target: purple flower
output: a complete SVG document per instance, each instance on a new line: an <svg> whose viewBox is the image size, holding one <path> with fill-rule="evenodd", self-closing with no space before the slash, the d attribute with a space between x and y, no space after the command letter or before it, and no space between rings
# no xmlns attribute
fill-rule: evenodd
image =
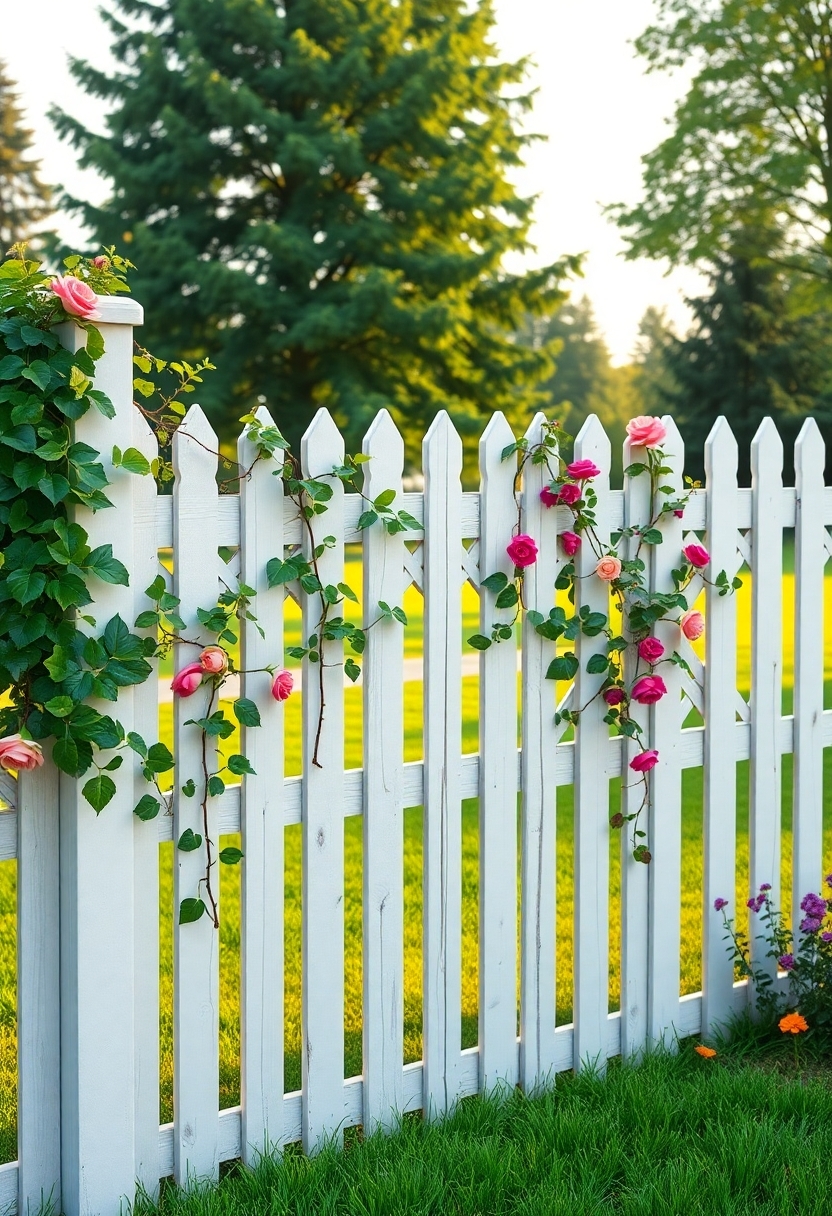
<svg viewBox="0 0 832 1216"><path fill-rule="evenodd" d="M777 961L780 968L787 971L794 969L796 964L794 956L790 953L788 953L780 956Z"/></svg>
<svg viewBox="0 0 832 1216"><path fill-rule="evenodd" d="M771 883L762 883L759 888L760 892L765 892L771 890Z"/></svg>
<svg viewBox="0 0 832 1216"><path fill-rule="evenodd" d="M801 910L805 912L809 918L822 921L827 912L827 906L825 901L820 896L810 892L805 895L800 905Z"/></svg>
<svg viewBox="0 0 832 1216"><path fill-rule="evenodd" d="M832 873L825 875L825 882L827 886L832 887Z"/></svg>
<svg viewBox="0 0 832 1216"><path fill-rule="evenodd" d="M832 932L827 931L820 935L822 941L827 942L832 941Z"/></svg>
<svg viewBox="0 0 832 1216"><path fill-rule="evenodd" d="M765 902L765 894L760 894L755 897L753 896L747 900L746 905L753 913L759 913Z"/></svg>
<svg viewBox="0 0 832 1216"><path fill-rule="evenodd" d="M822 921L816 918L807 916L800 923L799 927L801 932L806 933L813 933L818 931L821 927Z"/></svg>
<svg viewBox="0 0 832 1216"><path fill-rule="evenodd" d="M729 904L728 900L720 897L714 900L714 909L718 912L722 911Z"/></svg>

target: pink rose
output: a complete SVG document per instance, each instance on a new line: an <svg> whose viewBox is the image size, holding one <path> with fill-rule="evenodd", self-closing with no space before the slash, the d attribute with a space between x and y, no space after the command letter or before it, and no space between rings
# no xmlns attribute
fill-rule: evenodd
<svg viewBox="0 0 832 1216"><path fill-rule="evenodd" d="M98 298L94 291L83 281L71 276L64 276L58 275L51 285L52 290L58 297L67 313L85 319L94 319L98 317L96 310L98 302Z"/></svg>
<svg viewBox="0 0 832 1216"><path fill-rule="evenodd" d="M274 699L281 702L287 700L293 691L294 681L292 674L286 669L282 669L275 674L271 689L271 693Z"/></svg>
<svg viewBox="0 0 832 1216"><path fill-rule="evenodd" d="M5 770L30 771L43 765L44 760L41 747L38 743L30 740L24 740L19 733L0 739L0 766Z"/></svg>
<svg viewBox="0 0 832 1216"><path fill-rule="evenodd" d="M601 475L601 471L592 460L585 459L573 462L567 466L566 471L570 477L577 481L592 479Z"/></svg>
<svg viewBox="0 0 832 1216"><path fill-rule="evenodd" d="M690 544L683 549L683 554L691 565L697 568L703 568L708 565L710 558L708 551L703 547L697 544Z"/></svg>
<svg viewBox="0 0 832 1216"><path fill-rule="evenodd" d="M679 623L681 631L688 640L692 641L701 637L704 632L705 626L704 619L701 612L689 609L681 617Z"/></svg>
<svg viewBox="0 0 832 1216"><path fill-rule="evenodd" d="M609 555L604 557L597 563L595 571L599 578L605 581L611 581L615 579L620 575L622 566L621 561L613 556Z"/></svg>
<svg viewBox="0 0 832 1216"><path fill-rule="evenodd" d="M625 694L623 689L618 686L612 686L604 691L602 695L603 699L608 705L613 706L620 704L625 700Z"/></svg>
<svg viewBox="0 0 832 1216"><path fill-rule="evenodd" d="M663 696L667 693L666 685L660 676L651 675L642 677L637 680L632 689L632 698L640 704L648 705L656 703Z"/></svg>
<svg viewBox="0 0 832 1216"><path fill-rule="evenodd" d="M684 510L676 508L673 512L674 516L679 519L682 519L684 515Z"/></svg>
<svg viewBox="0 0 832 1216"><path fill-rule="evenodd" d="M638 644L638 652L640 657L651 664L657 662L664 654L664 645L656 638L651 636L644 639Z"/></svg>
<svg viewBox="0 0 832 1216"><path fill-rule="evenodd" d="M654 749L646 749L635 756L630 762L630 768L637 773L643 773L648 771L655 767L658 762L658 751Z"/></svg>
<svg viewBox="0 0 832 1216"><path fill-rule="evenodd" d="M566 505L571 506L578 502L582 495L582 490L580 486L574 483L566 483L559 488L557 496L559 501Z"/></svg>
<svg viewBox="0 0 832 1216"><path fill-rule="evenodd" d="M204 671L200 662L193 662L182 668L174 677L171 684L171 688L174 694L184 697L192 695L200 686Z"/></svg>
<svg viewBox="0 0 832 1216"><path fill-rule="evenodd" d="M107 269L110 265L110 261L109 257L102 255L98 255L92 259L92 264L96 269L103 270Z"/></svg>
<svg viewBox="0 0 832 1216"><path fill-rule="evenodd" d="M537 559L538 549L533 538L525 534L520 534L512 539L506 550L507 554L517 568L523 568L533 565Z"/></svg>
<svg viewBox="0 0 832 1216"><path fill-rule="evenodd" d="M632 445L650 448L658 447L666 437L666 428L659 418L651 416L639 416L629 421L626 427L626 431Z"/></svg>
<svg viewBox="0 0 832 1216"><path fill-rule="evenodd" d="M225 673L228 666L228 657L225 651L219 646L208 646L201 651L199 658L199 663L203 671L207 673L216 675Z"/></svg>
<svg viewBox="0 0 832 1216"><path fill-rule="evenodd" d="M574 556L581 544L581 538L573 532L567 531L562 534L560 538L562 546L566 555L570 557Z"/></svg>
<svg viewBox="0 0 832 1216"><path fill-rule="evenodd" d="M540 499L548 509L557 505L559 501L559 496L550 486L544 486L539 495Z"/></svg>

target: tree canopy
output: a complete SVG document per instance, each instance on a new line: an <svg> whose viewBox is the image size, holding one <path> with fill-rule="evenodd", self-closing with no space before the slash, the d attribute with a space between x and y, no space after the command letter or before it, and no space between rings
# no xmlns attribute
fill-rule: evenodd
<svg viewBox="0 0 832 1216"><path fill-rule="evenodd" d="M108 20L119 70L108 76L82 61L72 64L76 80L109 107L104 133L95 133L59 110L54 115L58 128L80 152L81 165L97 169L111 184L111 197L102 207L69 199L102 245L127 243L138 270L132 286L146 308L145 342L158 353L211 358L219 367L201 398L221 425L259 401L266 403L290 439L296 440L320 404L333 409L353 444L379 406L390 406L401 424L422 430L440 408L448 408L461 428L479 429L482 414L501 408L517 419L538 405L538 384L551 372L551 351L512 340L524 315L551 311L563 298L560 284L574 259L520 274L506 270L505 255L527 253L533 199L520 196L509 179L531 137L519 130L532 98L522 88L526 62L499 63L489 36L494 19L489 0L281 0L118 0Z"/></svg>
<svg viewBox="0 0 832 1216"><path fill-rule="evenodd" d="M9 250L12 245L30 238L37 224L50 213L51 190L41 180L39 174L39 162L26 156L32 144L32 132L23 126L22 114L13 82L8 75L4 64L0 60L0 255Z"/></svg>
<svg viewBox="0 0 832 1216"><path fill-rule="evenodd" d="M637 205L611 208L628 241L630 258L644 255L669 259L671 263L716 263L729 252L740 227L761 229L774 222L786 238L777 252L763 246L756 253L807 273L832 278L832 10L826 0L657 0L657 19L635 43L651 70L669 70L693 63L695 75L689 89L677 107L670 136L644 158L644 200Z"/></svg>

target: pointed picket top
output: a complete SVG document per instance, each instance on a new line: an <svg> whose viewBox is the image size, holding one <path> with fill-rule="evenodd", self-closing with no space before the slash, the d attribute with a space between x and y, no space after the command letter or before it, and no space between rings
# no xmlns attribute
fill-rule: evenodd
<svg viewBox="0 0 832 1216"><path fill-rule="evenodd" d="M664 415L661 420L666 427L666 437L662 444L660 445L670 459L683 459L684 453L684 441L674 418L670 415ZM678 471L681 476L681 465Z"/></svg>
<svg viewBox="0 0 832 1216"><path fill-rule="evenodd" d="M312 477L319 477L331 474L333 467L343 464L344 452L344 440L329 411L322 407L318 411L301 439L301 460L305 475Z"/></svg>
<svg viewBox="0 0 832 1216"><path fill-rule="evenodd" d="M538 412L532 419L524 435L525 439L531 444L540 443L543 437L544 427L548 420L543 412Z"/></svg>
<svg viewBox="0 0 832 1216"><path fill-rule="evenodd" d="M404 440L388 409L381 409L374 418L362 442L362 453L373 458L364 468L365 487L376 483L378 479L375 475L377 466L383 464L386 471L384 476L393 477L400 480L404 462ZM401 492L400 485L395 487L398 496ZM382 485L381 489L388 488Z"/></svg>
<svg viewBox="0 0 832 1216"><path fill-rule="evenodd" d="M248 457L250 451L249 463L256 453L256 446L247 438L249 428L247 423L239 435L237 443L238 449L238 457L242 456L243 450ZM261 403L252 413L262 428L269 427L276 425L269 409ZM279 462L283 459L281 449L277 449L273 458Z"/></svg>
<svg viewBox="0 0 832 1216"><path fill-rule="evenodd" d="M173 461L176 472L181 476L211 467L216 470L219 457L219 442L217 436L203 410L198 404L194 404L190 408L185 418L175 432L173 438ZM195 442L187 442L191 438Z"/></svg>
<svg viewBox="0 0 832 1216"><path fill-rule="evenodd" d="M714 479L724 478L735 479L738 465L738 446L736 438L725 416L718 416L707 438L705 445L705 461L706 477L709 483Z"/></svg>
<svg viewBox="0 0 832 1216"><path fill-rule="evenodd" d="M441 451L446 449L449 466L453 468L457 466L461 469L462 463L462 441L447 411L441 410L437 414L423 440L422 448L424 457L433 456Z"/></svg>
<svg viewBox="0 0 832 1216"><path fill-rule="evenodd" d="M761 422L751 443L751 462L752 476L755 481L762 476L775 476L779 478L782 473L784 452L782 439L771 417L767 416Z"/></svg>
<svg viewBox="0 0 832 1216"><path fill-rule="evenodd" d="M823 482L825 463L825 443L814 417L808 417L802 426L795 444L794 459L796 486L798 493L804 479L809 478Z"/></svg>
<svg viewBox="0 0 832 1216"><path fill-rule="evenodd" d="M593 459L600 468L603 476L608 476L611 463L611 446L609 438L596 414L591 414L586 418L575 440L574 451L575 459Z"/></svg>

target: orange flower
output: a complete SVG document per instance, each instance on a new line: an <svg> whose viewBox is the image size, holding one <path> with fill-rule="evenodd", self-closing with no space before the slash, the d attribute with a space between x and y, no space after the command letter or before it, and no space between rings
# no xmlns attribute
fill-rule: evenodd
<svg viewBox="0 0 832 1216"><path fill-rule="evenodd" d="M715 1057L717 1054L716 1050L704 1045L697 1045L694 1050L698 1054L704 1058L710 1059Z"/></svg>
<svg viewBox="0 0 832 1216"><path fill-rule="evenodd" d="M798 1034L809 1029L808 1024L803 1016L796 1012L785 1015L779 1022L779 1029L784 1033Z"/></svg>

